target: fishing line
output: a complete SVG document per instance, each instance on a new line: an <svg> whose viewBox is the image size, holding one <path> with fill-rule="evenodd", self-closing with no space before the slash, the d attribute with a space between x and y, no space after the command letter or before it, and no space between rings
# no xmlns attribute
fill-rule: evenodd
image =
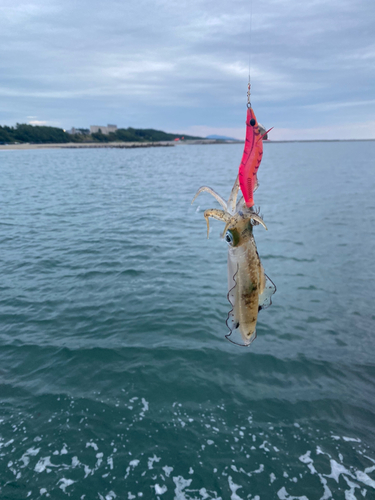
<svg viewBox="0 0 375 500"><path fill-rule="evenodd" d="M250 77L251 73L252 53L252 18L253 2L254 1L250 0L250 13L249 34L249 60L248 77L248 81L247 102L247 106L251 108L250 97L250 88L251 82Z"/></svg>
<svg viewBox="0 0 375 500"><path fill-rule="evenodd" d="M249 83L250 81L251 66L252 46L252 8L253 4L252 0L250 0L250 14L249 33Z"/></svg>

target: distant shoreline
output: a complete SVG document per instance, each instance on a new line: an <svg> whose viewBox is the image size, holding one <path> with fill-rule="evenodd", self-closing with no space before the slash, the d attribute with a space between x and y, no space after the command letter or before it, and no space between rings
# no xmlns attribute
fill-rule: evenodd
<svg viewBox="0 0 375 500"><path fill-rule="evenodd" d="M183 145L202 145L225 144L243 144L245 141L237 140L230 141L226 140L202 139L197 140L171 141L149 142L113 142L103 143L99 142L95 143L55 143L33 144L29 143L0 145L0 150L24 150L47 149L94 149L113 148L124 149L139 148L162 147L171 147ZM264 141L264 144L293 143L349 142L364 142L375 141L375 139L322 139L320 140L270 140Z"/></svg>
<svg viewBox="0 0 375 500"><path fill-rule="evenodd" d="M302 140L304 139L298 140L269 140L263 142L265 143L299 143L312 142L310 143L317 142L362 142L375 141L375 137L374 139L328 139Z"/></svg>
<svg viewBox="0 0 375 500"><path fill-rule="evenodd" d="M205 144L223 144L240 143L244 141L225 141L210 139L199 139L195 140L173 141L143 142L107 142L105 143L101 142L79 143L47 143L39 144L25 143L0 145L0 150L18 150L51 149L63 149L112 148L117 148L121 149L130 148L170 147L180 145Z"/></svg>

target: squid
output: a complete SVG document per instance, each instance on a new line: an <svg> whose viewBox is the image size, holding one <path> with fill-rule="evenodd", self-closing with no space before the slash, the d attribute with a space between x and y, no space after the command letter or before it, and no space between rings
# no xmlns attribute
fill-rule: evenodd
<svg viewBox="0 0 375 500"><path fill-rule="evenodd" d="M265 273L258 254L253 232L254 226L261 225L268 230L261 216L252 207L248 207L242 195L237 202L240 184L238 175L227 202L211 188L206 186L200 187L192 200L192 204L200 193L209 192L221 205L222 209L208 209L203 213L207 224L207 239L209 235L209 217L226 223L222 235L228 243L228 293L227 297L232 307L228 314L226 322L229 332L225 337L233 343L244 346L249 346L256 338L256 326L259 311L271 305L271 296L276 292L276 287ZM259 185L255 176L254 192Z"/></svg>

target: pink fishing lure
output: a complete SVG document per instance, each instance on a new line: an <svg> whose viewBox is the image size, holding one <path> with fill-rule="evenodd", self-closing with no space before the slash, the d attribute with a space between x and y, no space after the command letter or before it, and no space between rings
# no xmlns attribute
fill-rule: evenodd
<svg viewBox="0 0 375 500"><path fill-rule="evenodd" d="M257 172L263 156L263 138L265 134L261 135L258 123L253 110L250 105L247 109L246 126L246 136L244 150L239 169L239 181L241 190L247 207L251 207L254 205L254 201L253 197L254 189L257 183Z"/></svg>

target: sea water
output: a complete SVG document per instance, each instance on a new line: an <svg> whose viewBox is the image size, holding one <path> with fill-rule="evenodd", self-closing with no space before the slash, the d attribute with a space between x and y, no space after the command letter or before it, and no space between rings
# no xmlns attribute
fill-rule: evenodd
<svg viewBox="0 0 375 500"><path fill-rule="evenodd" d="M375 499L375 316L374 303L375 281L375 142L315 143L266 144L259 174L260 186L254 197L269 230L256 226L254 233L265 270L277 287L272 306L259 314L257 339L248 349L233 345L225 339L227 313L226 242L219 237L224 225L214 220L208 241L203 210L219 206L209 194L202 194L191 207L191 200L199 186L209 185L227 199L235 179L243 145L202 145L138 149L0 151L0 240L0 497L4 499L43 498L106 499L263 499Z"/></svg>

